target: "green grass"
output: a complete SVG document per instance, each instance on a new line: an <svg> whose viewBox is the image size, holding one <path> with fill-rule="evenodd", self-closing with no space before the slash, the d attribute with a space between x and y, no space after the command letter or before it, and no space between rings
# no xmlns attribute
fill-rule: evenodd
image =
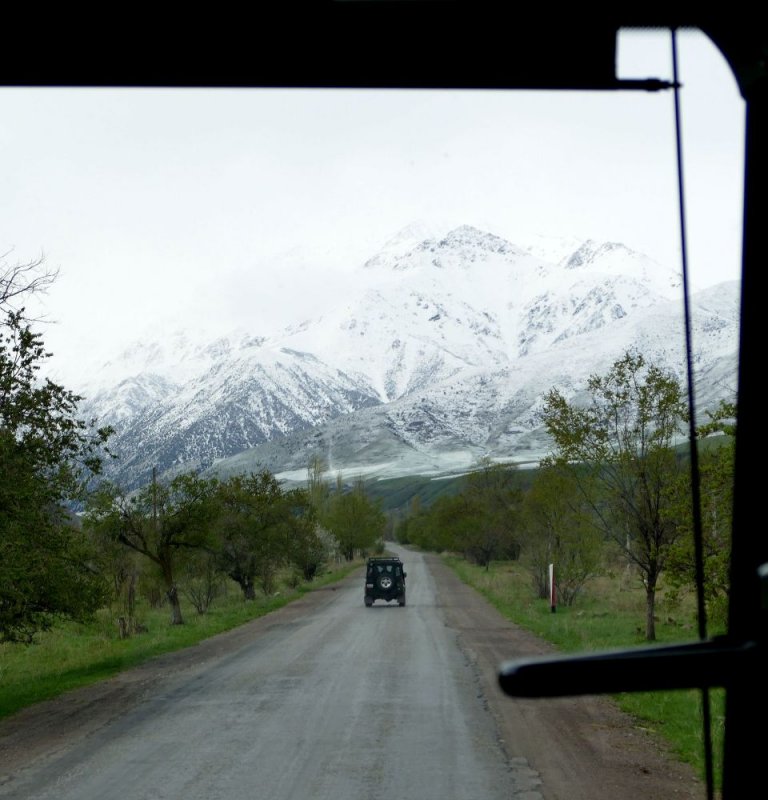
<svg viewBox="0 0 768 800"><path fill-rule="evenodd" d="M415 497L425 507L429 506L439 497L456 494L464 488L466 481L466 477L461 476L441 480L426 478L397 478L369 481L365 483L366 494L374 501L380 501L382 510L386 512L397 510L408 510Z"/></svg>
<svg viewBox="0 0 768 800"><path fill-rule="evenodd" d="M6 717L32 704L58 696L67 691L103 680L159 655L188 647L216 634L229 630L277 609L306 593L343 578L363 562L357 561L337 566L309 584L300 584L293 588L282 584L278 594L245 602L237 586L230 585L224 595L216 599L206 615L198 615L189 603L181 602L185 625L170 626L168 609L164 606L160 608L140 607L138 616L147 631L125 639L119 639L116 613L104 608L88 625L62 622L46 633L40 634L33 645L0 644L0 718Z"/></svg>
<svg viewBox="0 0 768 800"><path fill-rule="evenodd" d="M467 489L467 474L457 476L440 478L412 477L370 480L365 482L366 493L371 499L380 501L382 510L386 512L395 512L408 513L414 501L417 497L422 508L427 508L440 498L454 495ZM517 479L521 489L530 486L538 470L532 469L518 469Z"/></svg>
<svg viewBox="0 0 768 800"><path fill-rule="evenodd" d="M22 708L109 677L159 655L191 646L213 635L231 629L285 605L302 594L341 579L362 564L358 561L336 567L311 583L291 588L284 584L277 595L244 602L237 587L230 586L226 594L216 600L207 614L199 616L188 603L183 606L185 625L170 626L168 608L141 608L140 617L148 631L123 640L118 637L115 613L104 609L90 625L63 623L39 637L36 645L0 645L0 718L11 715ZM487 572L459 558L445 556L445 560L465 582L478 590L506 617L568 653L646 645L643 635L644 593L628 585L619 577L595 579L571 608L560 607L552 614L547 601L535 598L527 572L518 563L493 563ZM638 725L666 739L680 759L692 764L704 777L700 696L699 691L630 693L616 697L618 704L636 719ZM696 637L688 607L669 604L662 591L659 598L658 643L686 641ZM712 692L711 703L715 755L722 752L724 693ZM716 758L716 779L720 780L721 765Z"/></svg>
<svg viewBox="0 0 768 800"><path fill-rule="evenodd" d="M535 597L529 575L519 564L506 562L493 563L488 571L453 556L444 556L444 560L465 583L474 587L508 619L553 644L562 652L586 652L648 645L644 637L645 595L639 587L628 585L621 575L593 580L571 608L559 606L553 614L549 602ZM700 776L705 778L701 691L693 690L623 694L614 697L619 706L634 717L639 726L665 739L679 759L694 766ZM690 602L672 603L661 589L657 598L657 644L691 641L697 637ZM721 784L725 696L721 689L710 692L710 706L716 786Z"/></svg>

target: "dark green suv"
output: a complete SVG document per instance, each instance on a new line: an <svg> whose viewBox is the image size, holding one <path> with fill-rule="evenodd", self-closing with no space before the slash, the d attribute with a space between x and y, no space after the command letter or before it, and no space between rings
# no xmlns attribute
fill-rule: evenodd
<svg viewBox="0 0 768 800"><path fill-rule="evenodd" d="M365 606L370 607L378 598L387 602L397 600L399 606L406 606L406 590L405 581L406 575L401 560L397 557L376 557L368 559L366 572L364 600Z"/></svg>

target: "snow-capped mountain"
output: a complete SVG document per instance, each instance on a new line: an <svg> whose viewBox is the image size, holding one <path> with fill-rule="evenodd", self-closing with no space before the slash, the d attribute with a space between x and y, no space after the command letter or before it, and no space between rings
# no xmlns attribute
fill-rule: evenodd
<svg viewBox="0 0 768 800"><path fill-rule="evenodd" d="M86 376L78 391L87 398L87 411L118 430L112 447L122 456L115 465L115 477L131 486L145 482L152 469L213 468L225 472L264 468L303 480L310 459L321 456L330 470L372 475L435 472L467 468L482 455L515 460L536 460L549 450L538 414L545 393L555 385L568 396L578 396L588 375L603 372L627 347L636 347L647 359L685 375L681 279L672 271L617 243L580 242L554 262L557 246L523 248L489 232L463 225L438 235L421 225L403 231L359 266L354 294L269 337L241 332L210 340L187 333L135 345ZM714 288L693 298L694 346L699 404L704 408L734 397L738 322L738 283Z"/></svg>

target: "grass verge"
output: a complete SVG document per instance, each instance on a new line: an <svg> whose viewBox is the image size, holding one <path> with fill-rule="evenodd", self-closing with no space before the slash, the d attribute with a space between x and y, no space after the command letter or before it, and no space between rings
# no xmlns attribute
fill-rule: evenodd
<svg viewBox="0 0 768 800"><path fill-rule="evenodd" d="M533 592L530 575L517 563L504 562L492 563L488 571L454 556L444 555L443 559L463 581L477 590L508 619L553 644L563 652L586 652L648 645L644 637L645 597L641 587L629 585L623 576L594 579L571 607L558 607L553 614L547 600L538 599ZM703 780L705 776L701 691L687 691L628 693L615 696L616 703L634 718L639 726L662 737L680 760L691 764ZM693 641L696 635L689 604L669 601L662 589L657 596L657 644ZM710 694L715 783L721 786L725 696L723 690L713 690Z"/></svg>
<svg viewBox="0 0 768 800"><path fill-rule="evenodd" d="M109 678L122 671L162 654L186 648L214 635L234 628L284 606L302 595L339 580L361 565L361 560L336 566L310 583L303 583L293 587L283 584L277 594L245 602L236 586L230 585L224 594L217 598L206 614L197 614L191 606L183 604L184 625L170 626L167 607L151 608L145 605L140 608L140 618L147 631L124 639L119 638L115 612L103 609L88 625L63 622L47 632L39 635L32 645L0 644L0 719L38 702L54 698L70 690Z"/></svg>

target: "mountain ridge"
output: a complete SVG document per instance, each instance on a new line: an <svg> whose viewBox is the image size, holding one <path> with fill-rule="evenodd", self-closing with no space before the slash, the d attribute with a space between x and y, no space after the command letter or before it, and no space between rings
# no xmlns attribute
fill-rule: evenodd
<svg viewBox="0 0 768 800"><path fill-rule="evenodd" d="M201 341L182 332L163 341L142 341L93 372L80 390L89 414L116 428L114 447L123 457L110 468L111 476L131 487L142 484L155 465L161 473L192 468L220 472L266 468L293 481L313 457L323 458L329 469L385 475L463 470L482 457L533 463L548 450L539 415L543 394L555 385L569 397L578 397L588 375L603 372L630 346L685 380L681 282L674 272L618 243L586 240L555 263L491 233L464 224L435 237L416 225L394 238L357 268L366 279L354 295L268 336L255 336L245 331ZM703 290L692 297L698 405L709 406L735 395L738 330L738 281Z"/></svg>

